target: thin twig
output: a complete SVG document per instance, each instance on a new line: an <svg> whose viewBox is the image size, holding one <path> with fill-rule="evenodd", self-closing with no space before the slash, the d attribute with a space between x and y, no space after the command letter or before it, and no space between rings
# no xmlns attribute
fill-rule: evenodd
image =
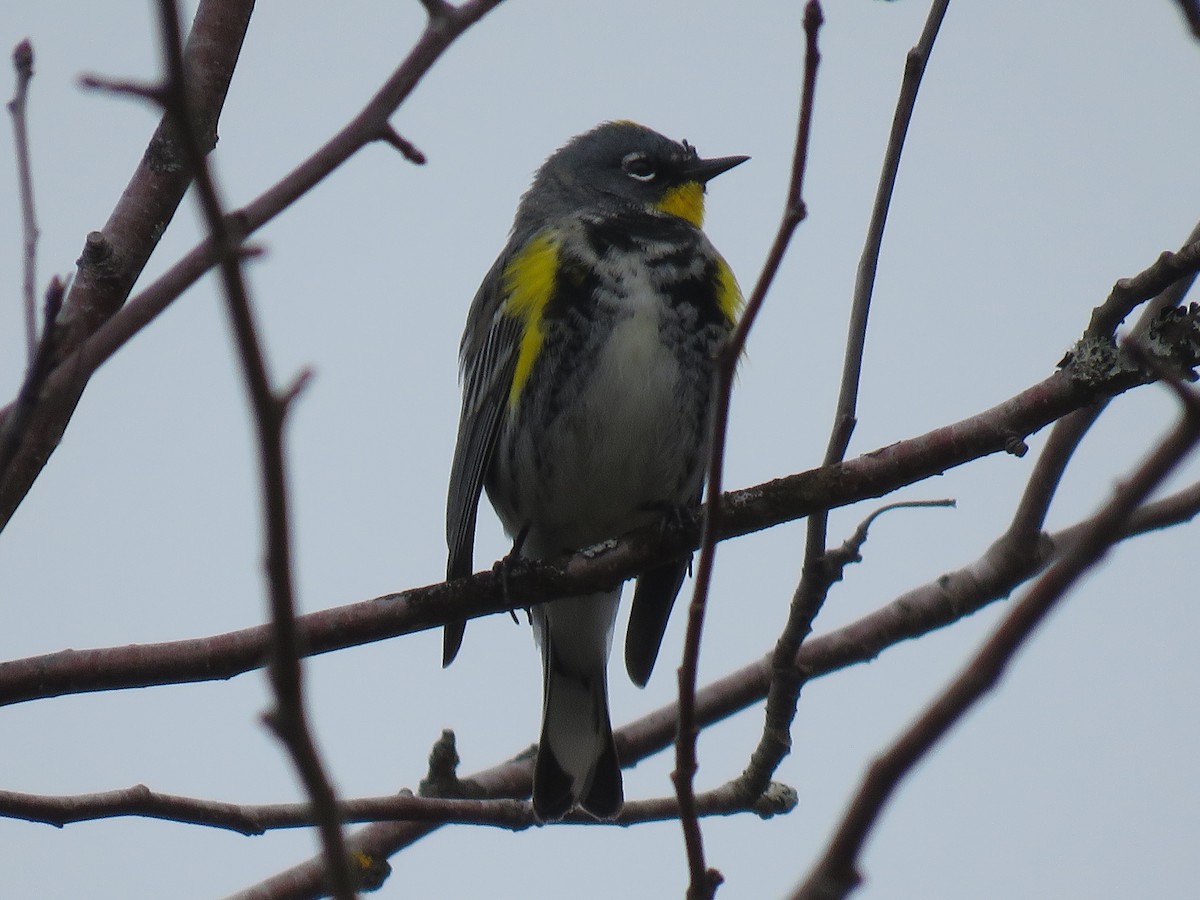
<svg viewBox="0 0 1200 900"><path fill-rule="evenodd" d="M782 220L764 266L739 323L720 354L714 389L713 436L707 475L707 496L693 596L689 608L682 663L679 669L679 715L675 770L672 776L680 806L689 873L688 900L711 898L720 882L721 874L706 867L699 823L695 813L694 777L697 769L696 746L695 702L700 644L721 519L723 469L733 380L736 367L748 336L797 226L806 217L803 188L811 129L816 77L820 61L817 37L824 18L819 2L808 0L803 19L806 42L803 86L793 164Z"/></svg>
<svg viewBox="0 0 1200 900"><path fill-rule="evenodd" d="M861 550L867 539L871 526L884 514L901 509L932 508L952 508L956 506L956 501L952 499L940 499L936 500L918 500L893 502L871 512L859 525L852 534L841 546L826 553L832 565L837 569L839 577L847 564L861 562Z"/></svg>
<svg viewBox="0 0 1200 900"><path fill-rule="evenodd" d="M1034 466L1004 538L1027 550L1036 544L1053 498L1069 462L1082 439L1106 407L1106 399L1072 413L1056 422Z"/></svg>
<svg viewBox="0 0 1200 900"><path fill-rule="evenodd" d="M34 73L34 55L31 42L27 39L17 44L12 55L16 79L14 94L7 106L12 118L23 231L23 292L28 366L32 369L37 349L36 322L36 251L39 234L35 211L28 130L27 98L29 85Z"/></svg>
<svg viewBox="0 0 1200 900"><path fill-rule="evenodd" d="M1095 516L1089 529L1042 575L989 638L966 667L885 753L875 759L822 857L801 886L792 894L792 900L832 900L846 896L861 882L856 863L866 839L899 783L966 712L998 683L1009 663L1041 622L1085 572L1095 565L1117 541L1136 509L1200 441L1200 396L1175 382L1170 383L1184 406L1180 422L1128 479L1119 486L1103 509Z"/></svg>
<svg viewBox="0 0 1200 900"><path fill-rule="evenodd" d="M905 67L863 251L860 258L852 301L846 351L833 431L825 458L826 465L843 460L854 427L869 313L882 242L905 141L923 75L950 0L934 0L919 40L906 56Z"/></svg>
<svg viewBox="0 0 1200 900"><path fill-rule="evenodd" d="M1171 285L1194 276L1200 265L1200 239L1186 244L1177 251L1164 251L1152 265L1138 275L1118 280L1104 303L1093 310L1092 317L1085 335L1085 340L1111 341L1117 328L1127 315L1139 305L1166 291Z"/></svg>
<svg viewBox="0 0 1200 900"><path fill-rule="evenodd" d="M1186 272L1180 277L1169 284L1150 300L1131 334L1136 337L1141 335L1143 331L1164 309L1176 307L1181 304L1193 286L1197 278L1197 271L1193 268L1190 272ZM1180 250L1200 241L1200 222L1197 223L1182 243Z"/></svg>
<svg viewBox="0 0 1200 900"><path fill-rule="evenodd" d="M832 428L824 460L825 467L843 462L854 427L870 306L884 231L904 144L922 77L950 0L934 0L918 42L907 54L905 68L853 295L843 371ZM776 646L773 685L765 708L763 733L742 776L742 783L750 793L763 789L791 748L790 731L806 675L793 665L799 648L809 633L832 585L840 576L840 569L826 553L828 509L814 511L807 519L805 554L801 577L790 603L788 617Z"/></svg>
<svg viewBox="0 0 1200 900"><path fill-rule="evenodd" d="M22 432L37 406L41 391L52 370L56 342L54 325L61 309L65 287L59 278L55 275L47 288L44 309L44 326L17 397L12 406L9 415L0 420L0 473L3 473L18 451Z"/></svg>

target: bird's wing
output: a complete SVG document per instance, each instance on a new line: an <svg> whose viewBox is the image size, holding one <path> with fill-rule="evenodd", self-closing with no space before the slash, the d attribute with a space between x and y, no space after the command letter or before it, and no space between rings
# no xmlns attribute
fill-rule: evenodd
<svg viewBox="0 0 1200 900"><path fill-rule="evenodd" d="M473 547L478 505L485 476L490 465L513 379L522 327L519 320L502 313L506 256L501 256L485 278L472 304L460 350L460 364L463 387L463 401L449 484L446 518L446 535L448 551L447 579L469 576L473 570ZM443 665L449 665L461 644L465 621L447 624L445 631Z"/></svg>

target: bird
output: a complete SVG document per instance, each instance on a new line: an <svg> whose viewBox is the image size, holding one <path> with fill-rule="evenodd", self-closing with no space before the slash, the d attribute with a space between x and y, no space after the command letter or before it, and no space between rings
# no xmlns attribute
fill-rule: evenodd
<svg viewBox="0 0 1200 900"><path fill-rule="evenodd" d="M687 141L675 141L635 121L607 121L569 140L544 161L518 204L508 242L484 278L470 306L459 350L462 405L447 495L447 580L472 575L474 534L483 490L514 545L512 557L551 561L681 513L701 499L711 435L716 357L735 326L744 300L731 268L702 231L707 182L749 159L745 155L703 159ZM601 821L616 818L624 804L623 784L608 705L607 668L621 587L533 606L528 613L543 662L542 726L533 774L532 805L540 821L557 821L577 807ZM655 664L671 610L692 559L689 555L654 565L637 577L625 646L626 667L632 682L645 687ZM465 620L444 628L443 666L453 662L463 639Z"/></svg>

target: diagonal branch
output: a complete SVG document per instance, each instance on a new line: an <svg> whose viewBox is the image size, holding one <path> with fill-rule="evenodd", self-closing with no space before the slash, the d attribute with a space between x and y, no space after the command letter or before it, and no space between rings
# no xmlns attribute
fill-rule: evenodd
<svg viewBox="0 0 1200 900"><path fill-rule="evenodd" d="M63 373L66 359L121 307L172 218L191 181L190 172L178 164L180 147L169 117L164 115L133 175L102 230L90 233L54 332L57 374ZM194 74L190 97L202 141L207 150L216 143L216 128L249 21L254 0L200 0L184 53L188 67ZM0 472L0 531L6 525L59 442L91 373L69 364L70 379L49 377L46 388L57 391L39 401L38 408L17 433L18 449L10 464ZM0 419L8 420L9 410L0 411Z"/></svg>

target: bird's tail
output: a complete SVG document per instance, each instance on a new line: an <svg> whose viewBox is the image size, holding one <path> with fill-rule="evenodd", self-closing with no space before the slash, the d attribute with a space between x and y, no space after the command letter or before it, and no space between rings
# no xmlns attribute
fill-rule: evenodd
<svg viewBox="0 0 1200 900"><path fill-rule="evenodd" d="M542 648L544 671L544 699L542 728L534 775L533 800L535 811L544 822L560 819L576 805L600 819L613 819L624 805L622 779L608 711L606 668L618 591L561 600L535 609L535 623Z"/></svg>

